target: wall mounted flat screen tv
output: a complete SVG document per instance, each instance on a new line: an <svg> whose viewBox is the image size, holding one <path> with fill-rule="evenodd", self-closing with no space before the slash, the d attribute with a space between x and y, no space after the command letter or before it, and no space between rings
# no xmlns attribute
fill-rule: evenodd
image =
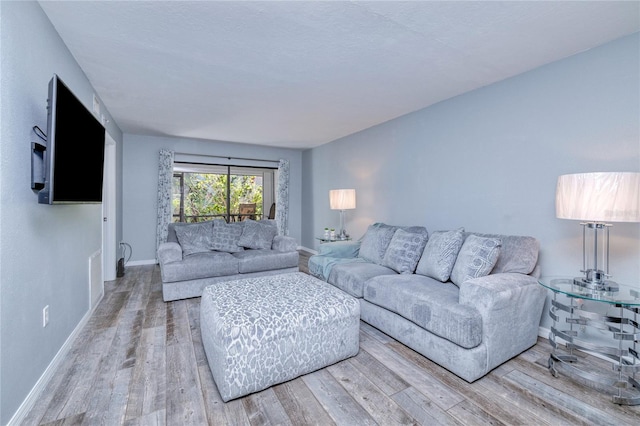
<svg viewBox="0 0 640 426"><path fill-rule="evenodd" d="M38 203L47 204L102 203L105 136L105 128L98 120L77 98L55 73L49 83L47 113L47 142L43 157L44 186L38 193Z"/></svg>

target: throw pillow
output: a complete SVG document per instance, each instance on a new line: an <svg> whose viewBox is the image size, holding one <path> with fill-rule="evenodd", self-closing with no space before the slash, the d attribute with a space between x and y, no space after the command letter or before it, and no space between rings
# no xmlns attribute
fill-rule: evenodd
<svg viewBox="0 0 640 426"><path fill-rule="evenodd" d="M387 225L382 223L375 223L370 225L362 239L359 253L359 257L382 266L385 253L394 234L398 228L394 226Z"/></svg>
<svg viewBox="0 0 640 426"><path fill-rule="evenodd" d="M464 282L470 279L488 275L496 264L500 252L501 240L496 238L487 238L474 235L469 235L464 242L456 260L454 267L451 273L451 280L455 285L459 286Z"/></svg>
<svg viewBox="0 0 640 426"><path fill-rule="evenodd" d="M383 259L383 265L388 267L401 274L412 274L415 270L417 264L428 240L428 233L425 227L419 227L408 229L398 229L394 234L390 242Z"/></svg>
<svg viewBox="0 0 640 426"><path fill-rule="evenodd" d="M267 223L259 222L249 219L243 221L244 224L242 234L238 240L237 245L247 248L254 249L271 249L273 239L277 234L277 227Z"/></svg>
<svg viewBox="0 0 640 426"><path fill-rule="evenodd" d="M212 249L211 238L212 226L212 222L204 222L202 223L188 224L179 226L175 226L175 232L178 242L181 245L184 256L196 253L207 252Z"/></svg>
<svg viewBox="0 0 640 426"><path fill-rule="evenodd" d="M528 236L502 235L496 234L475 234L482 237L499 238L502 242L500 255L491 273L504 273L513 272L525 274L530 274L537 265L539 249L539 242L536 238Z"/></svg>
<svg viewBox="0 0 640 426"><path fill-rule="evenodd" d="M427 276L438 280L442 282L448 281L460 250L464 241L464 228L459 228L455 230L445 231L436 231L431 234L416 269L416 274Z"/></svg>
<svg viewBox="0 0 640 426"><path fill-rule="evenodd" d="M232 253L242 251L245 249L238 245L238 241L243 231L242 222L229 224L221 219L214 220L212 236L212 249L214 250Z"/></svg>

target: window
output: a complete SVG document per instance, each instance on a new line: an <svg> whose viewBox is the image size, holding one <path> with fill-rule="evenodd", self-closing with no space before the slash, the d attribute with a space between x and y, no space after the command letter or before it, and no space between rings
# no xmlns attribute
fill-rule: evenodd
<svg viewBox="0 0 640 426"><path fill-rule="evenodd" d="M277 169L252 167L183 163L175 162L174 166L173 191L173 222L198 222L222 218L228 222L239 221L249 218L254 219L261 219L267 215L274 200L274 177Z"/></svg>

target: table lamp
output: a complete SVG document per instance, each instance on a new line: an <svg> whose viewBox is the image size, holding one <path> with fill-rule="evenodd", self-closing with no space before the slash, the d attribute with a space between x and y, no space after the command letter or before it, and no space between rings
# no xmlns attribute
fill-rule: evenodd
<svg viewBox="0 0 640 426"><path fill-rule="evenodd" d="M330 208L333 210L340 210L340 231L337 238L343 240L349 238L344 228L344 214L347 209L356 209L356 196L355 189L336 189L334 190L330 190Z"/></svg>
<svg viewBox="0 0 640 426"><path fill-rule="evenodd" d="M584 277L575 278L573 283L597 291L617 291L619 287L615 282L609 280L609 228L613 225L609 222L640 222L640 173L620 172L603 172L599 173L586 173L562 175L558 178L556 194L556 217L564 219L580 220L583 228L583 269ZM593 237L590 243L587 242L587 232L592 232Z"/></svg>

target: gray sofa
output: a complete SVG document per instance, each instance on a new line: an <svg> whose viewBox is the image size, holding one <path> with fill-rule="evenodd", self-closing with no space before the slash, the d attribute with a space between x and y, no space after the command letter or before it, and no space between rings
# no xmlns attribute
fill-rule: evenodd
<svg viewBox="0 0 640 426"><path fill-rule="evenodd" d="M537 282L539 271L537 264L539 244L534 237L468 233L462 228L449 231L438 231L428 236L425 227L400 227L377 223L370 226L360 241L320 244L319 253L309 259L309 270L311 274L358 298L361 306L361 319L418 352L469 382L475 381L493 369L536 343L546 292Z"/></svg>
<svg viewBox="0 0 640 426"><path fill-rule="evenodd" d="M192 224L170 223L166 242L159 245L157 252L157 258L160 266L164 301L169 301L201 296L206 286L220 282L249 277L279 274L289 272L298 272L298 254L296 240L290 237L277 235L277 228L274 221L270 220L253 221L248 219L241 222L228 224L223 220L217 220Z"/></svg>

